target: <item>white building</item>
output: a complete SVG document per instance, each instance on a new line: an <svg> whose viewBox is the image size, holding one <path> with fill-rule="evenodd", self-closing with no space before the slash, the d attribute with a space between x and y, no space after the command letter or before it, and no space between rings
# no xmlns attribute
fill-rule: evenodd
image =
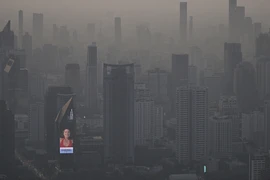
<svg viewBox="0 0 270 180"><path fill-rule="evenodd" d="M179 163L188 163L193 160L200 160L207 155L207 139L208 135L207 131L208 125L208 89L203 87L181 87L177 89L176 106L177 129L176 132L176 153Z"/></svg>
<svg viewBox="0 0 270 180"><path fill-rule="evenodd" d="M41 142L45 140L44 136L45 134L45 129L44 112L44 103L40 102L35 102L37 103L31 103L29 109L29 125L30 129L29 134L29 140L37 142L37 141Z"/></svg>
<svg viewBox="0 0 270 180"><path fill-rule="evenodd" d="M209 127L209 139L210 153L216 158L230 157L232 152L232 119L228 116L215 116L210 118Z"/></svg>

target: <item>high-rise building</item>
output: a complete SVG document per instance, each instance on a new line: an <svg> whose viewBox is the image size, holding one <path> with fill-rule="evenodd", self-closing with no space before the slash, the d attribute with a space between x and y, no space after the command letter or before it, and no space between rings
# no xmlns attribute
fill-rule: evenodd
<svg viewBox="0 0 270 180"><path fill-rule="evenodd" d="M261 180L262 178L262 174L263 170L266 170L266 168L269 168L269 154L267 153L261 153L257 152L259 153L250 154L249 157L249 180Z"/></svg>
<svg viewBox="0 0 270 180"><path fill-rule="evenodd" d="M185 44L187 41L187 2L180 2L180 34L181 44Z"/></svg>
<svg viewBox="0 0 270 180"><path fill-rule="evenodd" d="M162 70L158 68L156 68L156 69L148 71L148 87L152 96L156 100L163 101L163 102L167 101L168 97L167 87L168 73L164 70Z"/></svg>
<svg viewBox="0 0 270 180"><path fill-rule="evenodd" d="M242 62L236 66L234 73L234 92L237 98L240 111L240 112L245 113L251 112L255 110L258 105L258 97L256 85L256 76L255 69L251 63L247 62Z"/></svg>
<svg viewBox="0 0 270 180"><path fill-rule="evenodd" d="M209 127L209 142L210 148L209 146L210 154L217 158L221 158L230 157L232 152L232 119L228 116L215 116L210 118Z"/></svg>
<svg viewBox="0 0 270 180"><path fill-rule="evenodd" d="M59 30L56 24L53 24L53 43L54 45L58 45L59 41L58 42L59 38Z"/></svg>
<svg viewBox="0 0 270 180"><path fill-rule="evenodd" d="M33 41L33 48L41 48L43 45L43 14L33 13L33 27L32 31Z"/></svg>
<svg viewBox="0 0 270 180"><path fill-rule="evenodd" d="M193 38L193 16L190 16L189 25L189 38L190 44L192 42Z"/></svg>
<svg viewBox="0 0 270 180"><path fill-rule="evenodd" d="M198 85L198 74L197 67L193 65L192 65L188 67L189 74L188 75L188 81L189 85L193 85L194 86Z"/></svg>
<svg viewBox="0 0 270 180"><path fill-rule="evenodd" d="M8 21L4 28L0 34L0 48L4 50L11 50L15 48L15 42L14 38L15 39L14 33L15 32L11 31L11 21Z"/></svg>
<svg viewBox="0 0 270 180"><path fill-rule="evenodd" d="M214 75L216 74L209 76L205 76L204 79L204 84L207 88L208 86L209 102L210 103L214 102L216 103L218 102L220 97L222 94L222 85L221 80L222 78L218 75Z"/></svg>
<svg viewBox="0 0 270 180"><path fill-rule="evenodd" d="M191 87L186 86L177 88L176 99L176 117L177 121L176 134L176 155L180 163L186 164L194 160L199 161L207 155L207 151L208 125L208 92L207 88L201 87Z"/></svg>
<svg viewBox="0 0 270 180"><path fill-rule="evenodd" d="M115 24L115 43L118 45L120 45L122 41L122 33L121 22L121 18L119 17L115 17L114 26Z"/></svg>
<svg viewBox="0 0 270 180"><path fill-rule="evenodd" d="M87 65L86 87L86 106L93 112L95 112L97 108L97 92L98 88L97 83L97 47L95 43L92 43L92 45L88 46Z"/></svg>
<svg viewBox="0 0 270 180"><path fill-rule="evenodd" d="M175 112L175 104L176 88L180 87L181 86L187 86L188 84L188 74L189 56L186 54L182 54L178 55L174 54L172 56L172 64L171 83L171 88L170 97L172 104L172 111Z"/></svg>
<svg viewBox="0 0 270 180"><path fill-rule="evenodd" d="M1 158L0 165L1 173L7 174L14 173L13 168L15 161L15 153L14 155L15 149L15 124L14 117L13 113L9 110L5 101L1 100L0 101L0 150L0 160Z"/></svg>
<svg viewBox="0 0 270 180"><path fill-rule="evenodd" d="M253 30L254 34L254 38L257 39L258 37L262 32L262 23L254 23L253 27L254 25L254 32Z"/></svg>
<svg viewBox="0 0 270 180"><path fill-rule="evenodd" d="M199 47L195 46L192 46L190 49L190 56L189 54L190 59L189 64L191 65L195 65L200 71L205 69L206 66L204 60L202 56L203 56L202 51Z"/></svg>
<svg viewBox="0 0 270 180"><path fill-rule="evenodd" d="M45 140L45 130L44 111L44 103L42 102L31 102L29 108L29 140L35 142L44 142Z"/></svg>
<svg viewBox="0 0 270 180"><path fill-rule="evenodd" d="M80 76L80 68L79 64L66 64L65 71L65 85L70 86L75 94L78 96L80 95L81 91L81 85L80 81L81 83Z"/></svg>
<svg viewBox="0 0 270 180"><path fill-rule="evenodd" d="M142 95L136 97L134 105L134 136L135 140L134 144L137 145L145 145L149 143L152 139L152 125L154 118L153 120L154 101L150 96L146 96ZM135 92L136 94L138 93L136 92Z"/></svg>
<svg viewBox="0 0 270 180"><path fill-rule="evenodd" d="M239 63L242 62L242 55L241 48L241 44L235 43L225 43L224 46L224 71L225 85L224 94L227 95L233 95L233 86L234 74L234 70Z"/></svg>
<svg viewBox="0 0 270 180"><path fill-rule="evenodd" d="M90 43L91 42L95 42L95 23L89 23L87 26L87 32L88 42Z"/></svg>
<svg viewBox="0 0 270 180"><path fill-rule="evenodd" d="M164 121L164 109L162 105L155 104L153 112L153 116L152 131L153 140L159 139L163 137L164 135L164 127L163 129Z"/></svg>
<svg viewBox="0 0 270 180"><path fill-rule="evenodd" d="M58 34L58 43L60 47L68 47L70 43L70 36L67 26L60 26Z"/></svg>
<svg viewBox="0 0 270 180"><path fill-rule="evenodd" d="M245 7L239 6L238 5L235 9L233 20L234 24L233 22L233 38L231 42L237 43L235 42L239 43L241 42L241 38L243 34L245 29L244 25L245 15Z"/></svg>
<svg viewBox="0 0 270 180"><path fill-rule="evenodd" d="M270 58L266 57L263 57L258 59L256 64L257 74L256 79L257 77L257 82L256 80L258 92L260 101L263 101L268 93L270 93L270 83L269 79L270 67Z"/></svg>
<svg viewBox="0 0 270 180"><path fill-rule="evenodd" d="M134 162L134 64L114 65L104 64L103 78L104 78L103 84L104 102L104 133L105 155L105 161L111 160L117 163Z"/></svg>
<svg viewBox="0 0 270 180"><path fill-rule="evenodd" d="M235 10L237 6L237 0L229 0L229 41L231 42L233 41L234 25L234 21L235 15L234 17Z"/></svg>
<svg viewBox="0 0 270 180"><path fill-rule="evenodd" d="M18 28L19 26L18 33L18 47L21 48L22 48L22 44L23 30L23 12L21 9L18 14Z"/></svg>
<svg viewBox="0 0 270 180"><path fill-rule="evenodd" d="M26 57L26 61L30 63L32 62L32 37L27 31L24 36L22 38L22 49L26 50L25 51Z"/></svg>
<svg viewBox="0 0 270 180"><path fill-rule="evenodd" d="M29 94L31 98L39 100L44 100L44 96L46 93L47 85L48 87L46 76L43 74L39 72L32 72L30 73L29 74Z"/></svg>
<svg viewBox="0 0 270 180"><path fill-rule="evenodd" d="M46 130L45 132L45 136L47 147L48 158L51 159L55 159L58 151L58 148L56 147L56 143L52 143L60 139L59 138L55 133L56 131L55 122L55 118L56 118L60 108L59 109L58 100L58 94L72 94L72 92L71 87L52 86L50 87L49 87L45 95L44 112L44 118Z"/></svg>
<svg viewBox="0 0 270 180"><path fill-rule="evenodd" d="M270 99L269 101L268 99L264 101L264 134L265 132L264 137L264 141L265 139L264 146L265 152L269 151L270 147Z"/></svg>
<svg viewBox="0 0 270 180"><path fill-rule="evenodd" d="M269 33L261 34L256 38L256 56L259 57L263 56L270 57L270 51L269 53L270 43L270 31Z"/></svg>
<svg viewBox="0 0 270 180"><path fill-rule="evenodd" d="M57 63L58 51L58 47L54 45L50 44L45 44L43 45L43 49L42 66L43 64L42 70L48 72L52 71L52 70L56 69Z"/></svg>

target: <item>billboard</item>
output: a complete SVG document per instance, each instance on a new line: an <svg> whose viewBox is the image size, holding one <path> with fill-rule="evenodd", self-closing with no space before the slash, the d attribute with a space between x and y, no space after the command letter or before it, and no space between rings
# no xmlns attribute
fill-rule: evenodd
<svg viewBox="0 0 270 180"><path fill-rule="evenodd" d="M73 154L73 141L72 134L70 129L66 128L67 129L64 129L60 135L60 143L59 141L60 149L60 154Z"/></svg>

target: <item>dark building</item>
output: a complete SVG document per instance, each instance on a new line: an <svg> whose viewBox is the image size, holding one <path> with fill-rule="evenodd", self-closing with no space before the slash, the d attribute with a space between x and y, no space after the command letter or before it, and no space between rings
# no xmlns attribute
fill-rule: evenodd
<svg viewBox="0 0 270 180"><path fill-rule="evenodd" d="M15 45L14 42L15 44L14 37L14 33L15 32L11 31L11 21L7 21L9 22L7 23L2 31L1 33L0 31L0 48L1 48L5 50L10 50L14 49Z"/></svg>
<svg viewBox="0 0 270 180"><path fill-rule="evenodd" d="M58 109L58 94L71 94L72 92L71 87L64 87L58 86L60 87L54 86L53 87L49 87L45 96L44 113L44 118L46 129L45 134L46 132L45 138L46 136L47 148L48 158L51 159L56 159L57 152L56 145L54 142L56 142L56 140L59 140L59 137L56 137L55 133L56 131L55 124L55 120L60 109L59 107Z"/></svg>
<svg viewBox="0 0 270 180"><path fill-rule="evenodd" d="M122 40L122 35L121 22L121 18L119 17L115 17L115 23L114 21L115 25L114 23L115 27L115 41L117 45L121 44Z"/></svg>
<svg viewBox="0 0 270 180"><path fill-rule="evenodd" d="M187 41L187 2L180 2L180 34L181 44L185 44Z"/></svg>
<svg viewBox="0 0 270 180"><path fill-rule="evenodd" d="M25 51L27 62L30 62L31 64L32 60L32 36L27 32L26 32L22 39L22 47Z"/></svg>
<svg viewBox="0 0 270 180"><path fill-rule="evenodd" d="M232 41L233 39L233 33L234 19L235 15L234 17L235 10L237 6L237 0L229 0L229 40Z"/></svg>
<svg viewBox="0 0 270 180"><path fill-rule="evenodd" d="M43 45L43 14L33 13L33 27L32 31L33 41L33 48L41 48Z"/></svg>
<svg viewBox="0 0 270 180"><path fill-rule="evenodd" d="M95 23L89 23L87 26L87 33L88 37L87 35L88 39L88 42L94 42L95 40Z"/></svg>
<svg viewBox="0 0 270 180"><path fill-rule="evenodd" d="M270 46L270 31L269 33L261 34L257 37L256 42L256 56L258 57L263 56L270 57L270 50L269 52Z"/></svg>
<svg viewBox="0 0 270 180"><path fill-rule="evenodd" d="M239 109L240 107L240 112L245 113L249 113L255 110L258 104L258 94L256 86L256 76L255 69L251 63L247 62L242 62L236 66L234 73L234 92L237 98Z"/></svg>
<svg viewBox="0 0 270 180"><path fill-rule="evenodd" d="M80 68L79 64L67 64L65 68L66 68L65 73L65 85L66 85L71 87L73 92L78 96L80 95L81 91L80 74Z"/></svg>
<svg viewBox="0 0 270 180"><path fill-rule="evenodd" d="M186 54L182 54L176 55L178 54L173 54L172 57L172 64L171 83L171 90L170 97L172 104L172 111L175 112L175 107L174 109L175 104L176 90L177 87L184 86L188 85L188 74L189 56Z"/></svg>
<svg viewBox="0 0 270 180"><path fill-rule="evenodd" d="M105 162L123 163L130 162L134 161L134 64L116 65L104 64L103 78L104 108L104 134L105 156Z"/></svg>
<svg viewBox="0 0 270 180"><path fill-rule="evenodd" d="M241 44L237 43L225 43L224 46L224 72L225 84L224 95L233 95L233 86L234 74L234 70L238 64L242 62L242 55L241 48Z"/></svg>
<svg viewBox="0 0 270 180"><path fill-rule="evenodd" d="M5 174L9 176L10 175L14 172L15 158L14 159L15 153L15 125L14 116L12 112L8 109L5 101L1 100L0 101L0 160L0 174Z"/></svg>

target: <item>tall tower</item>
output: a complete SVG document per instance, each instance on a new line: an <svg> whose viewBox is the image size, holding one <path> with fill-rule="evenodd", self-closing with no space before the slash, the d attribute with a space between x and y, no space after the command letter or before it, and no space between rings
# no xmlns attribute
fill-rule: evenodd
<svg viewBox="0 0 270 180"><path fill-rule="evenodd" d="M193 38L193 16L190 16L189 27L189 38L190 44L192 42Z"/></svg>
<svg viewBox="0 0 270 180"><path fill-rule="evenodd" d="M15 48L15 36L13 31L11 31L11 21L8 21L4 28L0 33L0 48L2 48L4 50L11 50Z"/></svg>
<svg viewBox="0 0 270 180"><path fill-rule="evenodd" d="M45 138L45 130L44 111L44 103L42 102L31 102L29 108L29 140L33 142L44 142Z"/></svg>
<svg viewBox="0 0 270 180"><path fill-rule="evenodd" d="M78 96L80 95L81 86L80 73L80 68L79 64L66 64L65 71L65 85L67 85L71 87L72 87L73 92Z"/></svg>
<svg viewBox="0 0 270 180"><path fill-rule="evenodd" d="M187 2L180 2L180 34L181 44L185 44L187 41Z"/></svg>
<svg viewBox="0 0 270 180"><path fill-rule="evenodd" d="M95 40L95 32L96 34L95 29L95 23L90 23L87 25L87 29L88 41L90 42L94 42Z"/></svg>
<svg viewBox="0 0 270 180"><path fill-rule="evenodd" d="M229 0L229 41L231 42L233 39L233 32L234 26L233 28L234 24L234 16L235 10L237 6L237 0Z"/></svg>
<svg viewBox="0 0 270 180"><path fill-rule="evenodd" d="M172 87L170 95L172 97L170 97L172 104L172 111L175 112L175 103L176 89L181 86L187 86L188 84L188 74L189 56L186 54L178 54L180 55L173 54L172 57L172 66L171 81Z"/></svg>
<svg viewBox="0 0 270 180"><path fill-rule="evenodd" d="M111 160L116 163L134 162L134 65L130 64L116 65L104 64L103 78L104 78L103 84L104 102L104 133L105 155L105 161Z"/></svg>
<svg viewBox="0 0 270 180"><path fill-rule="evenodd" d="M19 19L18 24L19 22L18 27L19 27L18 34L18 47L21 48L22 48L22 43L23 29L23 12L21 9L18 14L18 21Z"/></svg>
<svg viewBox="0 0 270 180"><path fill-rule="evenodd" d="M33 28L32 32L33 40L33 48L41 48L43 45L43 14L33 13Z"/></svg>
<svg viewBox="0 0 270 180"><path fill-rule="evenodd" d="M192 87L185 86L177 88L176 99L176 116L177 120L176 139L176 155L180 163L186 164L194 160L200 161L204 157L207 155L207 144L208 112L208 89L203 87Z"/></svg>
<svg viewBox="0 0 270 180"><path fill-rule="evenodd" d="M115 23L114 21L115 29L115 41L117 45L120 45L122 41L122 35L121 22L121 18L119 17L115 17Z"/></svg>
<svg viewBox="0 0 270 180"><path fill-rule="evenodd" d="M28 32L26 32L22 39L22 47L25 51L27 62L31 63L32 61L31 62L32 58L32 36L30 36Z"/></svg>
<svg viewBox="0 0 270 180"><path fill-rule="evenodd" d="M92 45L88 46L87 66L86 89L86 106L93 112L95 112L97 108L97 88L98 90L97 81L97 47L95 43L92 43Z"/></svg>
<svg viewBox="0 0 270 180"><path fill-rule="evenodd" d="M265 99L266 95L270 93L270 82L269 78L270 68L270 58L268 57L261 57L263 58L259 58L256 64L257 74L256 79L257 77L257 85L259 97L260 100L263 101Z"/></svg>
<svg viewBox="0 0 270 180"><path fill-rule="evenodd" d="M226 89L224 89L224 94L227 95L233 95L233 84L234 74L234 70L239 63L242 62L242 55L241 48L241 44L237 43L225 43L224 46L224 69L225 81L225 85Z"/></svg>

